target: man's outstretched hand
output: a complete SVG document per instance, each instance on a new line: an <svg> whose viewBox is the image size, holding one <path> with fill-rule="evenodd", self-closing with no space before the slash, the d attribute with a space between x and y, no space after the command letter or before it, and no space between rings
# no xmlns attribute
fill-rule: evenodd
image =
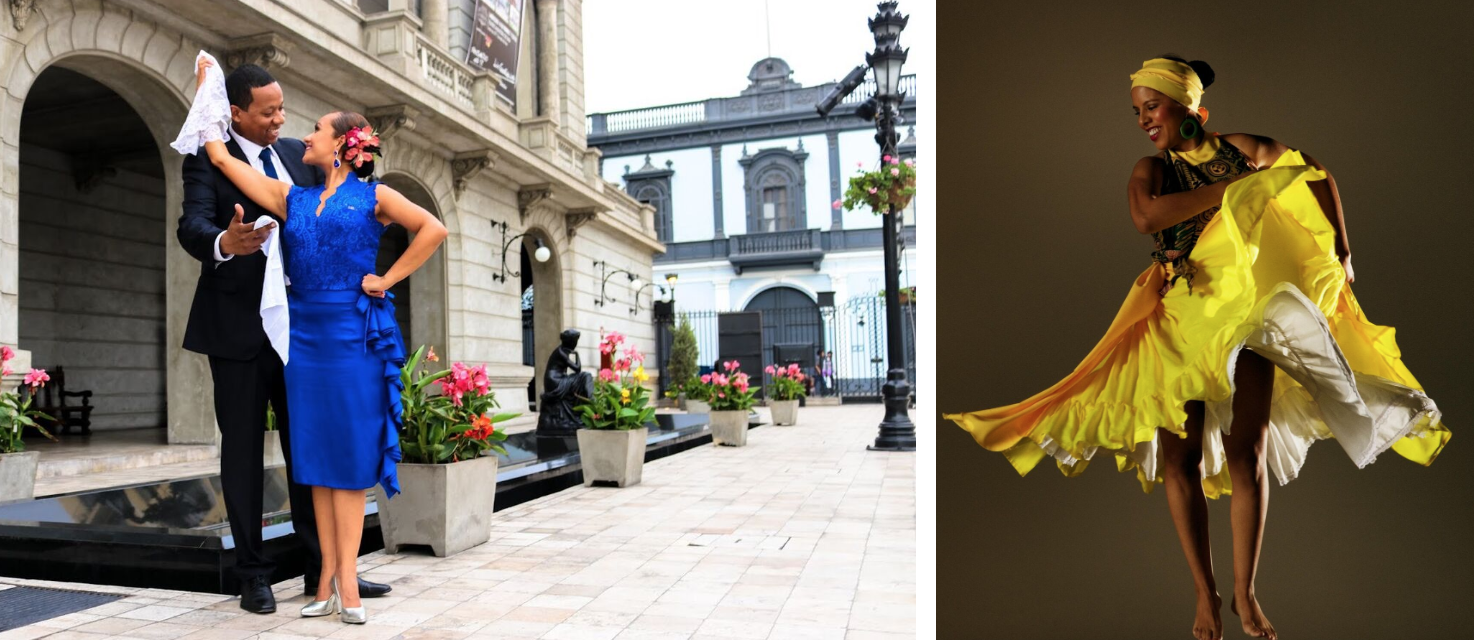
<svg viewBox="0 0 1474 640"><path fill-rule="evenodd" d="M241 204L235 204L235 214L220 242L221 253L228 255L247 255L257 252L269 236L270 232L276 225L274 221L265 225L258 229L253 228L253 224L243 222L243 209Z"/></svg>

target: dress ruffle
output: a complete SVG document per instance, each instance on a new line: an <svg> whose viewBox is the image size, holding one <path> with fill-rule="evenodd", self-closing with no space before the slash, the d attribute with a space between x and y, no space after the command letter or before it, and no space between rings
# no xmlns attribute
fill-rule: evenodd
<svg viewBox="0 0 1474 640"><path fill-rule="evenodd" d="M1451 436L1435 405L1401 361L1392 328L1372 324L1361 311L1334 251L1335 233L1305 182L1326 178L1296 151L1289 151L1272 167L1230 185L1216 218L1204 229L1190 257L1197 271L1191 292L1182 281L1159 293L1172 274L1157 262L1139 276L1105 336L1067 378L1028 400L1001 408L947 415L987 449L1002 452L1022 476L1048 455L1068 477L1080 474L1101 448L1115 454L1118 471L1135 470L1146 492L1161 480L1160 431L1184 438L1187 401L1205 401L1203 487L1211 498L1230 492L1222 439L1232 423L1233 374L1239 350L1247 347L1277 365L1265 457L1281 485L1298 476L1312 442L1333 437L1360 468L1388 449L1423 465L1431 464Z"/></svg>
<svg viewBox="0 0 1474 640"><path fill-rule="evenodd" d="M400 330L395 317L395 308L391 300L394 294L386 292L386 297L380 298L362 294L357 301L357 308L365 317L364 338L365 350L374 354L383 362L383 372L387 394L387 404L380 434L381 439L382 461L378 477L387 497L391 498L400 492L397 476L397 464L402 458L398 440L403 418L402 392L404 387L400 373L407 357Z"/></svg>

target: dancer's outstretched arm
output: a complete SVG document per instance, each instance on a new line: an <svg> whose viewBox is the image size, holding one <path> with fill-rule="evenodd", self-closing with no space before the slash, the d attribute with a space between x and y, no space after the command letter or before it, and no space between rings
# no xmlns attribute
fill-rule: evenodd
<svg viewBox="0 0 1474 640"><path fill-rule="evenodd" d="M1142 158L1135 167L1128 183L1128 202L1133 222L1140 233L1148 234L1157 232L1189 219L1213 207L1220 206L1228 185L1251 174L1251 172L1201 188L1167 195L1160 195L1165 164L1160 158L1153 156Z"/></svg>
<svg viewBox="0 0 1474 640"><path fill-rule="evenodd" d="M382 184L375 185L377 201L376 217L383 224L398 223L415 236L408 248L382 277L372 274L366 274L361 285L365 292L376 297L383 297L386 291L409 276L429 258L449 234L441 222L425 209L411 202L398 192Z"/></svg>
<svg viewBox="0 0 1474 640"><path fill-rule="evenodd" d="M223 172L248 198L283 220L286 216L286 200L290 187L287 183L268 177L257 171L249 164L231 156L223 141L209 141L203 144L212 164ZM201 59L197 66L197 87L205 81L207 68L211 65L208 59Z"/></svg>

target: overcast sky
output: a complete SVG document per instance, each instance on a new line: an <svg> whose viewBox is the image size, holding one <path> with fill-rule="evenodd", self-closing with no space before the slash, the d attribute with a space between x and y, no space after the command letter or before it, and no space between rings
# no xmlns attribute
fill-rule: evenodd
<svg viewBox="0 0 1474 640"><path fill-rule="evenodd" d="M874 48L866 20L877 12L875 0L763 0L586 0L583 4L585 55L586 110L589 114L739 95L749 82L745 79L754 64L769 55L769 31L765 26L765 3L771 24L771 55L786 60L794 71L793 79L806 87L840 79L856 65L864 64L864 55ZM902 14L931 13L932 2L920 0L900 0ZM917 40L912 32L919 20L914 16L902 36L902 46L915 47ZM906 73L916 73L908 61Z"/></svg>

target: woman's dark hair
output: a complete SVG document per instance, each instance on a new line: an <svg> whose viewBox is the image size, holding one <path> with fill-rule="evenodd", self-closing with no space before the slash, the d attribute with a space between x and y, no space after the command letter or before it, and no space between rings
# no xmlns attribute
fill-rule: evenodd
<svg viewBox="0 0 1474 640"><path fill-rule="evenodd" d="M348 111L340 111L335 114L332 120L333 132L335 137L346 135L349 131L355 128L369 126L367 119L359 113ZM367 159L359 166L354 167L354 172L362 179L370 178L374 172L374 159ZM380 155L380 150L378 146L365 146L362 150L370 153L376 157ZM337 148L339 156L342 157L346 155L346 141Z"/></svg>
<svg viewBox="0 0 1474 640"><path fill-rule="evenodd" d="M1207 62L1200 60L1189 61L1179 56L1172 54L1164 54L1158 57L1184 63L1189 65L1198 76L1204 89L1205 89L1213 83L1215 78L1215 74L1212 68Z"/></svg>
<svg viewBox="0 0 1474 640"><path fill-rule="evenodd" d="M243 64L232 71L225 79L228 100L230 104L244 110L248 110L253 100L253 89L269 85L278 81L263 68L254 64Z"/></svg>

